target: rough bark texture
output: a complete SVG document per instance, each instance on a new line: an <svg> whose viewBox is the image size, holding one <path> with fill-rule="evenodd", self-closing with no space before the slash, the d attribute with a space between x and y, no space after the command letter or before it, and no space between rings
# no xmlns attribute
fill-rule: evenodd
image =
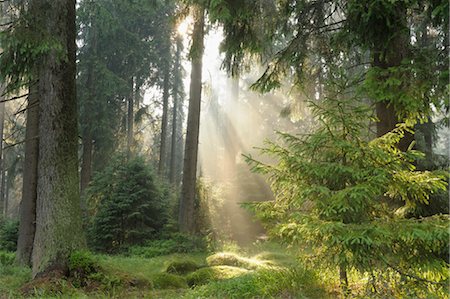
<svg viewBox="0 0 450 299"><path fill-rule="evenodd" d="M168 116L169 89L170 84L169 83L170 77L169 70L169 66L166 66L164 77L163 96L163 110L161 128L160 152L158 168L158 174L161 176L165 176L165 169L167 157L167 138Z"/></svg>
<svg viewBox="0 0 450 299"><path fill-rule="evenodd" d="M6 216L7 205L5 200L4 191L4 182L3 184L4 178L3 179L4 174L4 167L3 146L3 140L4 126L5 106L5 102L1 101L4 100L3 93L4 95L4 88L3 83L0 89L0 173L1 177L0 192L0 215L4 215Z"/></svg>
<svg viewBox="0 0 450 299"><path fill-rule="evenodd" d="M36 210L37 186L38 175L37 177L39 150L39 99L37 95L37 82L29 90L26 125L25 142L25 152L23 180L22 198L20 206L20 219L19 234L17 246L16 260L20 265L31 266L31 258L33 246L35 230Z"/></svg>
<svg viewBox="0 0 450 299"><path fill-rule="evenodd" d="M180 38L177 38L177 47L175 56L174 73L175 74L173 90L173 99L172 122L171 147L170 159L170 163L169 180L172 185L176 185L177 181L177 170L176 166L177 152L178 126L178 117L179 95L179 87L178 85L180 81L180 65L181 47L182 47Z"/></svg>
<svg viewBox="0 0 450 299"><path fill-rule="evenodd" d="M75 0L34 0L38 8L36 12L39 24L42 29L44 36L50 36L60 44L62 49L52 49L41 57L38 66L39 92L39 150L36 216L36 228L32 258L32 274L34 278L59 273L67 273L67 259L73 251L85 247L85 241L83 236L80 204L77 147L77 110L75 90L75 53L76 49L75 40L76 31L75 22Z"/></svg>
<svg viewBox="0 0 450 299"><path fill-rule="evenodd" d="M195 20L192 39L192 47L191 52L192 58L192 65L189 98L189 103L186 140L184 160L183 177L181 197L179 211L179 221L180 231L190 233L195 233L195 206L196 184L197 161L201 103L202 81L202 65L204 30L204 9L198 5L194 7L194 20Z"/></svg>

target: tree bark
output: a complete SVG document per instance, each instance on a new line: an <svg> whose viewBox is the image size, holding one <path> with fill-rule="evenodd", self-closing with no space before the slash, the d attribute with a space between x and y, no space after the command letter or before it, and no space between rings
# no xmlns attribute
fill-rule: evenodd
<svg viewBox="0 0 450 299"><path fill-rule="evenodd" d="M181 232L191 233L195 233L195 207L196 185L197 160L198 150L201 100L202 84L202 63L204 36L204 8L199 5L194 5L194 20L195 20L192 38L191 61L192 66L189 99L189 103L185 149L183 175L183 179L181 197L179 211L179 227Z"/></svg>
<svg viewBox="0 0 450 299"><path fill-rule="evenodd" d="M22 198L20 206L20 220L19 233L17 247L16 260L20 265L27 266L31 266L31 259L35 232L36 210L38 161L39 149L39 140L38 136L39 132L39 103L37 82L29 88L29 92L27 112L25 140L25 154L23 179Z"/></svg>
<svg viewBox="0 0 450 299"><path fill-rule="evenodd" d="M2 83L0 90L1 94L0 95L0 146L0 173L1 177L0 181L3 182L4 169L4 165L3 144L4 127L5 109L5 105L6 103L2 101L5 98L1 95L3 95L5 91L5 87ZM0 215L5 215L6 217L6 212L7 206L5 198L4 185L5 184L1 183L0 188L0 204L1 202L0 209Z"/></svg>
<svg viewBox="0 0 450 299"><path fill-rule="evenodd" d="M163 110L161 128L161 137L160 152L158 168L158 174L161 176L165 176L165 169L167 158L167 138L168 116L168 107L169 97L170 75L169 71L170 69L168 65L166 65L166 69L164 70L163 97Z"/></svg>
<svg viewBox="0 0 450 299"><path fill-rule="evenodd" d="M75 80L76 68L75 62L76 54L75 0L33 0L36 5L37 27L41 29L45 37L51 36L63 49L52 49L43 54L38 60L39 98L39 157L36 214L36 229L32 257L32 274L33 278L45 276L66 274L68 267L68 258L73 251L85 247L85 242L82 230L82 223L79 192L78 161L77 146L78 148L77 109L75 87Z"/></svg>
<svg viewBox="0 0 450 299"><path fill-rule="evenodd" d="M173 99L172 122L171 147L170 159L170 163L169 180L172 185L176 185L177 179L177 171L176 167L178 135L178 115L179 95L180 71L180 61L182 42L180 37L177 37L176 47L177 47L175 56L174 73Z"/></svg>

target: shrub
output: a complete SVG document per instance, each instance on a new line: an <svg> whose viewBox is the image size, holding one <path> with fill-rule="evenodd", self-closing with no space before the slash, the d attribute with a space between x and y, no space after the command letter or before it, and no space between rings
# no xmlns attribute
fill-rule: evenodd
<svg viewBox="0 0 450 299"><path fill-rule="evenodd" d="M166 273L160 273L154 276L153 277L153 283L155 288L160 289L174 289L187 288L186 280L182 277L174 274Z"/></svg>
<svg viewBox="0 0 450 299"><path fill-rule="evenodd" d="M18 232L19 226L19 222L15 220L1 219L0 220L0 250L13 251L15 251L17 247Z"/></svg>
<svg viewBox="0 0 450 299"><path fill-rule="evenodd" d="M10 252L0 251L0 266L6 266L13 265L13 264L15 260L15 254Z"/></svg>
<svg viewBox="0 0 450 299"><path fill-rule="evenodd" d="M254 271L250 271L225 280L218 280L214 281L210 280L208 284L197 287L186 296L186 298L237 298L241 299L246 298L325 298L326 294L322 286L317 283L317 279L312 272L301 268L295 268L291 269L265 269Z"/></svg>
<svg viewBox="0 0 450 299"><path fill-rule="evenodd" d="M158 256L167 255L175 253L189 253L200 252L204 251L206 247L205 242L201 237L185 235L180 233L170 234L169 239L151 240L146 242L145 246L134 246L129 249L129 253L132 255L135 255L147 258L152 258Z"/></svg>
<svg viewBox="0 0 450 299"><path fill-rule="evenodd" d="M88 285L88 280L92 279L95 275L99 273L100 268L94 258L89 252L85 251L77 251L72 253L69 259L69 274L73 281L74 285L81 287Z"/></svg>
<svg viewBox="0 0 450 299"><path fill-rule="evenodd" d="M111 252L130 246L140 244L154 237L158 231L162 229L168 218L168 208L164 196L163 188L149 166L142 157L135 157L128 160L124 157L118 157L101 172L95 176L87 192L87 199L92 217L92 222L89 232L89 238L94 249Z"/></svg>

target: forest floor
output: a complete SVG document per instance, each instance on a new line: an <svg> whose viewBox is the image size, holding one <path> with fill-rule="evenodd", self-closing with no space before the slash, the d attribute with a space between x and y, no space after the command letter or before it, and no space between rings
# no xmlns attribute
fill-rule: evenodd
<svg viewBox="0 0 450 299"><path fill-rule="evenodd" d="M318 274L306 269L298 259L280 246L272 243L268 243L262 246L255 246L244 249L237 247L214 253L199 252L195 253L178 253L149 258L133 255L103 255L83 253L77 257L70 278L30 281L30 270L15 266L11 261L14 254L0 253L0 299L9 298L187 298L336 298L335 285L328 280L326 289Z"/></svg>

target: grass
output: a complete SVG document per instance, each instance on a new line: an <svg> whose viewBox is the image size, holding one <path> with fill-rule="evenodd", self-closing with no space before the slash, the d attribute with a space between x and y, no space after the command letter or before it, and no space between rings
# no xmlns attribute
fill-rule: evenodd
<svg viewBox="0 0 450 299"><path fill-rule="evenodd" d="M129 256L93 255L86 252L76 256L73 267L78 274L77 279L58 279L36 282L26 285L30 278L30 270L13 266L0 267L0 298L156 298L302 298L326 298L323 287L318 284L314 273L303 268L291 268L297 263L294 257L278 247L246 251L246 255L229 252L221 252L209 256L205 253L180 253L150 258L139 256ZM24 283L28 288L28 293L24 295ZM84 265L89 265L86 271Z"/></svg>

